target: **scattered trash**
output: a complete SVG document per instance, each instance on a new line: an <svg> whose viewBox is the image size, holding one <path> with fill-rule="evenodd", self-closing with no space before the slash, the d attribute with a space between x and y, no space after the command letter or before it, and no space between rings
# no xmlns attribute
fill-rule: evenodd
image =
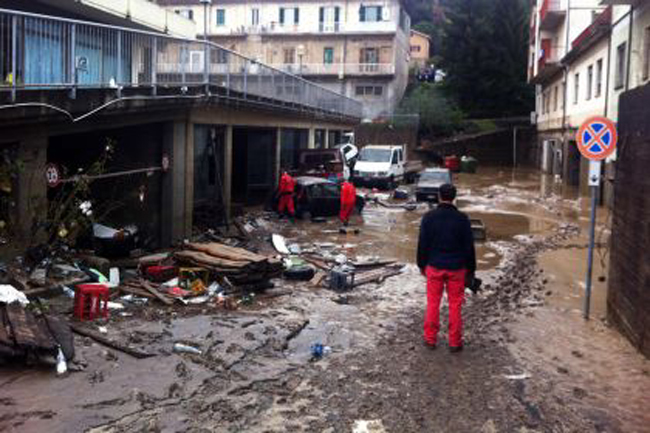
<svg viewBox="0 0 650 433"><path fill-rule="evenodd" d="M109 310L121 310L125 308L124 305L116 302L108 301L106 305Z"/></svg>
<svg viewBox="0 0 650 433"><path fill-rule="evenodd" d="M0 285L0 302L3 303L10 304L14 302L19 302L23 307L30 303L25 294L17 290L11 285Z"/></svg>
<svg viewBox="0 0 650 433"><path fill-rule="evenodd" d="M349 290L354 287L355 276L354 269L350 267L340 266L333 269L329 272L328 279L329 288L333 290L340 291Z"/></svg>
<svg viewBox="0 0 650 433"><path fill-rule="evenodd" d="M281 254L285 255L289 255L290 253L289 249L287 247L286 243L286 239L282 236L277 234L273 234L272 237L272 243L275 249Z"/></svg>
<svg viewBox="0 0 650 433"><path fill-rule="evenodd" d="M109 286L115 288L113 287L118 287L120 284L120 272L119 268L114 267L109 269Z"/></svg>
<svg viewBox="0 0 650 433"><path fill-rule="evenodd" d="M524 372L525 373L510 375L504 375L504 378L510 380L523 380L527 379L531 377L529 374Z"/></svg>
<svg viewBox="0 0 650 433"><path fill-rule="evenodd" d="M409 198L409 191L405 189L401 188L399 188L395 190L393 194L393 198L399 200L404 200Z"/></svg>
<svg viewBox="0 0 650 433"><path fill-rule="evenodd" d="M310 351L311 349L312 360L318 360L322 358L322 357L331 353L331 347L327 346L322 345L324 344L318 343L316 343L311 346Z"/></svg>
<svg viewBox="0 0 650 433"><path fill-rule="evenodd" d="M66 360L62 350L60 346L58 346L58 349L56 361L56 370L58 375L61 375L66 373L68 369L67 366Z"/></svg>
<svg viewBox="0 0 650 433"><path fill-rule="evenodd" d="M381 420L359 420L355 421L352 429L352 433L386 433L386 430Z"/></svg>
<svg viewBox="0 0 650 433"><path fill-rule="evenodd" d="M98 329L99 332L103 334L106 334L108 332L107 327L103 326L99 326Z"/></svg>
<svg viewBox="0 0 650 433"><path fill-rule="evenodd" d="M288 248L291 254L295 254L297 255L301 254L301 247L297 244L292 244L288 246Z"/></svg>
<svg viewBox="0 0 650 433"><path fill-rule="evenodd" d="M61 288L64 294L70 298L74 298L75 296L75 291L72 289L66 286L61 286Z"/></svg>
<svg viewBox="0 0 650 433"><path fill-rule="evenodd" d="M177 353L189 353L191 354L202 355L202 351L199 349L185 344L179 343L175 343L173 347L173 351Z"/></svg>

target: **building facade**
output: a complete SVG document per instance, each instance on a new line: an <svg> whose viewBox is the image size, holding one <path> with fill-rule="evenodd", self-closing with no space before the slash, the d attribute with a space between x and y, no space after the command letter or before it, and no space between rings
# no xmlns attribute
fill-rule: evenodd
<svg viewBox="0 0 650 433"><path fill-rule="evenodd" d="M410 64L411 68L420 69L425 68L430 57L431 43L431 38L427 35L421 32L415 30L411 30L410 43Z"/></svg>
<svg viewBox="0 0 650 433"><path fill-rule="evenodd" d="M575 135L582 122L591 116L600 115L617 121L619 97L625 91L647 83L650 58L650 6L648 1L588 0L535 0L531 14L531 34L529 52L529 81L536 85L536 118L538 135L539 165L545 172L559 176L569 184L579 186L582 193L587 193L587 178L588 165L576 149ZM613 165L616 158L614 154L605 165L605 180L602 200L612 204Z"/></svg>
<svg viewBox="0 0 650 433"><path fill-rule="evenodd" d="M334 91L361 101L364 106L364 117L369 119L392 114L403 95L408 81L410 24L410 18L398 0L354 1L319 1L305 0L288 3L281 1L255 1L225 0L206 5L190 0L158 0L159 4L195 21L200 35L207 34L209 39L226 48L236 51L281 70L294 73Z"/></svg>

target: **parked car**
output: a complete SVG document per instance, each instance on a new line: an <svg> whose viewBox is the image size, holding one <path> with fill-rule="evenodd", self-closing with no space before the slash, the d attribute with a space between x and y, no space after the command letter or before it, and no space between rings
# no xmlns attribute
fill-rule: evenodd
<svg viewBox="0 0 650 433"><path fill-rule="evenodd" d="M300 175L308 176L321 177L336 182L341 182L346 178L350 177L349 165L355 160L358 154L358 150L353 144L343 144L334 148L324 149L307 149L303 150L299 153Z"/></svg>
<svg viewBox="0 0 650 433"><path fill-rule="evenodd" d="M353 174L355 184L366 186L377 186L389 189L397 187L397 182L404 181L408 183L415 179L416 175L422 168L422 163L416 160L412 161L407 160L406 154L404 146L385 145L368 145L361 149L358 160L355 165Z"/></svg>
<svg viewBox="0 0 650 433"><path fill-rule="evenodd" d="M295 200L296 212L296 217L301 218L308 217L316 217L337 216L340 211L341 190L339 185L335 182L323 178L311 176L300 176L295 178L296 182ZM360 214L365 206L365 200L363 196L357 194L356 209ZM272 203L273 209L277 209L277 205L278 199L275 193Z"/></svg>
<svg viewBox="0 0 650 433"><path fill-rule="evenodd" d="M440 186L446 183L452 183L452 176L450 170L446 168L431 168L424 170L420 175L415 189L416 201L431 201L438 202L438 193Z"/></svg>

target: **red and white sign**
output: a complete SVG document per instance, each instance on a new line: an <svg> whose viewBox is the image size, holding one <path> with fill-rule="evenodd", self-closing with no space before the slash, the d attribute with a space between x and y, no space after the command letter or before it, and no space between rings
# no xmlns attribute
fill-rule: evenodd
<svg viewBox="0 0 650 433"><path fill-rule="evenodd" d="M51 163L46 165L45 171L45 175L48 187L54 187L58 186L61 182L61 174L59 169L57 165Z"/></svg>
<svg viewBox="0 0 650 433"><path fill-rule="evenodd" d="M601 161L605 159L615 151L618 138L616 127L614 123L609 119L601 116L598 116L587 119L581 126L576 137L578 149L583 156L593 161Z"/></svg>

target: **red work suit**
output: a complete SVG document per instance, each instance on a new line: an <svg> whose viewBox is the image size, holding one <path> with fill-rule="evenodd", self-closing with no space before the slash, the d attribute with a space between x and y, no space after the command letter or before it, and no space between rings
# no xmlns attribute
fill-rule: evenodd
<svg viewBox="0 0 650 433"><path fill-rule="evenodd" d="M356 200L356 190L353 184L347 181L342 184L341 194L340 219L342 223L346 224L348 223L354 209Z"/></svg>
<svg viewBox="0 0 650 433"><path fill-rule="evenodd" d="M285 172L280 178L279 189L279 196L278 211L281 215L287 211L292 218L295 214L294 199L293 197L295 188L295 181L289 174Z"/></svg>

